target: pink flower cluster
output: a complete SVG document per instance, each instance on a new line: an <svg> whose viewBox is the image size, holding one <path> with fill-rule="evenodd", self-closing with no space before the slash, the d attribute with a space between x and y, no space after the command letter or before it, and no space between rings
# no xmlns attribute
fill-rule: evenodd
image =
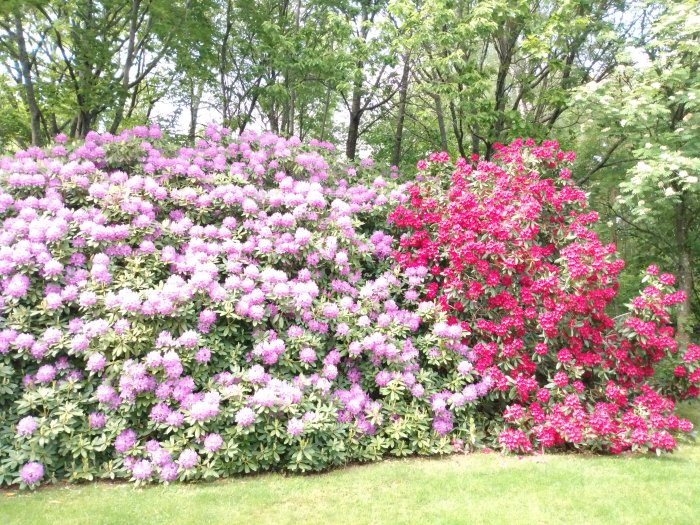
<svg viewBox="0 0 700 525"><path fill-rule="evenodd" d="M46 152L34 148L0 160L0 305L13 328L0 329L0 351L16 368L22 395L30 396L41 386L68 403L78 390L84 420L75 431L108 439L112 446L94 461L122 461L124 474L138 481L183 479L199 473L200 459L229 445L235 449L256 432L282 421L289 440L320 431L373 437L395 423L395 401L387 402L385 388L399 390L401 402L429 406L438 390L446 405L432 414L433 440L451 431L455 414L488 393L492 381L474 371L459 327L447 326L445 314L419 299L429 269L415 267L401 276L390 257L395 247L394 237L385 231L387 209L407 201L405 187L395 183L396 169L385 175L369 160L351 168L334 158L325 144L306 145L266 133L232 137L227 129L212 126L194 148L162 149L157 128L138 128L116 135L91 133L83 144L72 147L60 145ZM51 419L10 415L19 437L32 440ZM448 390L434 377L444 368L455 371ZM57 459L52 468L70 470ZM420 328L435 321L436 330Z"/></svg>

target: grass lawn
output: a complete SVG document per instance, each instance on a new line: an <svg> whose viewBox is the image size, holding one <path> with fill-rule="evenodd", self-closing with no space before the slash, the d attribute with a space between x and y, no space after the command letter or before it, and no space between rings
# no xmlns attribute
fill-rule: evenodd
<svg viewBox="0 0 700 525"><path fill-rule="evenodd" d="M393 460L377 464L354 466L319 475L286 477L272 474L194 485L154 486L138 490L127 484L98 483L90 485L49 487L33 493L0 492L0 525L29 524L198 524L298 524L315 523L372 524L431 523L452 524L493 523L562 524L639 524L700 523L700 448L699 444L682 444L678 452L659 458L654 456L612 457L577 455L556 455L519 458L487 453L436 459ZM700 405L684 406L682 413L700 427Z"/></svg>

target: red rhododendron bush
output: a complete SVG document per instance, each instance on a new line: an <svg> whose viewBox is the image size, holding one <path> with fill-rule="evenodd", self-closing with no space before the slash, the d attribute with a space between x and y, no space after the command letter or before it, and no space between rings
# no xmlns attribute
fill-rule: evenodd
<svg viewBox="0 0 700 525"><path fill-rule="evenodd" d="M448 325L461 326L476 373L491 376L496 387L481 403L480 413L493 416L493 424L485 427L498 436L498 443L506 450L525 453L563 445L619 453L626 450L671 450L677 445L671 433L692 431L691 423L674 415L675 400L698 395L700 348L694 345L678 350L668 309L684 299L683 292L673 291L674 277L649 267L642 294L631 302L628 314L612 320L604 311L618 291L617 277L625 263L616 256L614 245L603 245L592 228L599 216L588 208L586 195L571 182L572 152L562 152L552 140L538 147L531 141L517 141L506 147L500 147L492 162L459 159L454 166L446 153L433 154L417 166L423 177L410 188L410 203L398 206L389 217L402 236L395 258L408 273L411 268L428 268L431 277L424 298L436 302L448 316ZM660 383L655 376L656 365L676 362L673 385Z"/></svg>

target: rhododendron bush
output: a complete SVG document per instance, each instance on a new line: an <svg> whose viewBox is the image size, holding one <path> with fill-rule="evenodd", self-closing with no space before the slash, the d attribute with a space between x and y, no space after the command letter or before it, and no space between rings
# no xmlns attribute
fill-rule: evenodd
<svg viewBox="0 0 700 525"><path fill-rule="evenodd" d="M673 291L674 277L650 266L642 295L632 301L629 313L617 321L606 316L605 308L618 291L617 276L625 263L616 257L614 245L603 246L591 228L599 216L587 207L586 194L570 183L573 153L560 151L556 141L537 146L531 141L517 141L507 147L499 146L493 162L479 162L478 157L451 165L446 154L434 154L417 166L425 174L422 181L409 189L410 201L394 210L389 218L403 234L395 258L407 272L414 268L429 268L426 297L448 314L448 326L461 327L476 373L492 378L495 387L479 410L494 410L500 446L517 453L564 445L618 453L625 450L671 450L676 446L671 431L689 432L693 425L673 415L675 399L698 396L700 346L691 345L679 352L674 338L668 308L684 300L683 292ZM655 377L655 365L677 361L676 381L659 383Z"/></svg>
<svg viewBox="0 0 700 525"><path fill-rule="evenodd" d="M433 352L432 348L462 348L460 329L418 331L420 326L445 317L431 302L421 302L422 268L404 273L389 259L394 239L382 230L388 211L408 197L393 171L382 176L370 161L354 168L338 164L328 144L303 145L268 134L233 137L213 127L196 148L170 151L155 129L139 128L116 137L94 134L69 152L60 144L47 153L33 149L2 160L2 220L0 263L3 295L0 445L0 480L30 485L55 478L129 477L142 481L208 478L263 469L316 470L354 460L374 460L384 455L429 454L451 451L453 421L449 412L432 410L447 405L446 385L468 389L461 404L488 393L488 380L471 372L470 362L459 353Z"/></svg>
<svg viewBox="0 0 700 525"><path fill-rule="evenodd" d="M668 309L680 299L671 276L650 268L647 287L623 320L610 320L603 310L615 293L617 274L623 266L589 229L597 216L586 209L585 195L569 183L566 164L572 159L550 142L539 147L517 143L502 149L493 163L461 160L453 167L444 153L429 157L414 182L400 184L395 171L383 172L368 160L353 168L338 159L332 145L251 133L233 138L226 129L211 127L194 148L173 148L155 128L136 128L116 136L92 133L83 144L28 150L0 160L0 308L0 484L32 485L58 479L129 478L138 482L207 479L268 469L307 471L392 455L438 454L489 445L520 452L567 445L605 451L674 449L673 432L690 430L690 424L674 416L674 399L698 394L700 348L675 349ZM656 382L655 364L674 366L675 382Z"/></svg>

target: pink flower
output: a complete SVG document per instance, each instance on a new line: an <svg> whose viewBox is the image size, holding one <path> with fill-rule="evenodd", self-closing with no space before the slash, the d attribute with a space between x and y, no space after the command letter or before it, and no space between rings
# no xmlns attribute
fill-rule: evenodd
<svg viewBox="0 0 700 525"><path fill-rule="evenodd" d="M126 429L119 434L116 439L114 443L115 450L120 453L124 453L131 448L136 444L136 434L134 430L130 429Z"/></svg>
<svg viewBox="0 0 700 525"><path fill-rule="evenodd" d="M42 479L44 475L44 468L42 464L38 462L31 462L24 464L20 471L20 478L22 482L28 485L34 485Z"/></svg>
<svg viewBox="0 0 700 525"><path fill-rule="evenodd" d="M106 418L104 414L100 413L91 413L89 416L89 423L90 427L94 429L98 429L103 428L106 422Z"/></svg>
<svg viewBox="0 0 700 525"><path fill-rule="evenodd" d="M235 421L239 427L244 428L252 425L255 420L255 414L251 408L245 407L237 412L235 416Z"/></svg>
<svg viewBox="0 0 700 525"><path fill-rule="evenodd" d="M195 359L198 363L203 364L205 364L209 362L211 358L211 351L207 348L203 347L198 350L195 355Z"/></svg>
<svg viewBox="0 0 700 525"><path fill-rule="evenodd" d="M194 449L189 448L182 451L179 456L178 462L179 466L185 470L193 468L197 463L199 459L198 455Z"/></svg>
<svg viewBox="0 0 700 525"><path fill-rule="evenodd" d="M17 423L16 431L18 436L24 436L22 437L30 436L38 428L38 424L35 419L31 416L26 416Z"/></svg>
<svg viewBox="0 0 700 525"><path fill-rule="evenodd" d="M528 453L532 451L532 446L530 441L523 431L516 429L508 428L503 430L499 436L499 443L509 451L512 452L521 452Z"/></svg>
<svg viewBox="0 0 700 525"><path fill-rule="evenodd" d="M293 418L288 421L287 428L287 432L292 436L298 436L303 432L304 428L304 424L302 420L295 418Z"/></svg>
<svg viewBox="0 0 700 525"><path fill-rule="evenodd" d="M148 460L140 460L135 463L132 468L132 474L135 479L140 480L145 480L150 478L152 474L153 469L151 464Z"/></svg>
<svg viewBox="0 0 700 525"><path fill-rule="evenodd" d="M30 285L30 281L28 277L22 274L16 274L11 277L9 281L5 286L5 292L11 297L16 299L24 297L27 293Z"/></svg>
<svg viewBox="0 0 700 525"><path fill-rule="evenodd" d="M561 388L567 385L569 381L569 379L566 373L560 371L555 374L553 378L553 382L556 386Z"/></svg>
<svg viewBox="0 0 700 525"><path fill-rule="evenodd" d="M36 376L36 380L41 383L48 383L54 380L57 371L55 367L51 365L43 365L38 369Z"/></svg>
<svg viewBox="0 0 700 525"><path fill-rule="evenodd" d="M106 359L104 355L100 353L95 353L89 356L86 366L86 369L91 372L97 372L103 369L106 365Z"/></svg>
<svg viewBox="0 0 700 525"><path fill-rule="evenodd" d="M215 452L220 449L223 444L223 439L220 435L215 433L211 433L206 436L204 440L204 446L207 451L211 453Z"/></svg>
<svg viewBox="0 0 700 525"><path fill-rule="evenodd" d="M316 353L313 349L306 347L300 351L299 356L300 361L307 363L313 363L317 359Z"/></svg>
<svg viewBox="0 0 700 525"><path fill-rule="evenodd" d="M660 282L665 285L671 286L675 284L675 276L671 274L667 273L666 273L659 275L659 282Z"/></svg>

